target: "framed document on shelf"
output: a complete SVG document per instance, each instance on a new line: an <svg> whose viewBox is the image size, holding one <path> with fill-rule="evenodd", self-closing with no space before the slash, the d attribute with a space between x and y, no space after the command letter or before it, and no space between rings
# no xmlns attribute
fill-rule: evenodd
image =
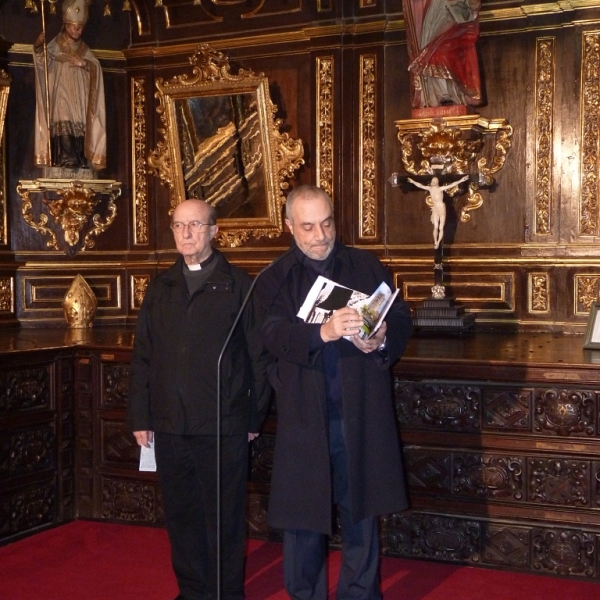
<svg viewBox="0 0 600 600"><path fill-rule="evenodd" d="M600 302L591 304L584 342L584 349L600 349Z"/></svg>

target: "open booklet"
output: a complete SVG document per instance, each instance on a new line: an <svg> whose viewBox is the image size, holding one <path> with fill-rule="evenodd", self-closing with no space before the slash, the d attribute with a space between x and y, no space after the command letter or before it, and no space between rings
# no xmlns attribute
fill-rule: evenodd
<svg viewBox="0 0 600 600"><path fill-rule="evenodd" d="M324 277L320 275L311 288L297 315L308 323L323 323L327 322L335 310L347 306L355 309L362 315L364 323L358 335L363 339L368 339L374 335L381 325L389 309L395 300L398 290L392 292L389 286L383 281L371 296L346 287Z"/></svg>

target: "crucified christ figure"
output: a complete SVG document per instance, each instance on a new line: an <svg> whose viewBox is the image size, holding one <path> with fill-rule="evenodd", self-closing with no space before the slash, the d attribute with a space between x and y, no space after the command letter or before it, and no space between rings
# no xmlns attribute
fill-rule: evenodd
<svg viewBox="0 0 600 600"><path fill-rule="evenodd" d="M439 181L437 177L432 177L430 185L424 185L408 177L408 181L414 185L429 192L429 196L431 199L431 221L433 225L433 229L434 249L438 248L443 238L446 215L446 207L443 198L443 194L445 190L452 188L469 179L468 174L460 179L443 186L439 186Z"/></svg>

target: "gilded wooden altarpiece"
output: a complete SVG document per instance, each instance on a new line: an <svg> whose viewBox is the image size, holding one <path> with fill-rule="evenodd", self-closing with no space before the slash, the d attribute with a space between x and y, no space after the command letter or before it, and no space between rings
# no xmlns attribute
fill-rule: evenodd
<svg viewBox="0 0 600 600"><path fill-rule="evenodd" d="M177 75L168 81L158 78L156 82L158 104L157 111L163 126L159 131L163 138L147 158L151 173L157 175L170 192L170 215L178 204L187 198L197 198L207 201L216 208L220 227L216 239L222 246L237 247L252 237L279 237L283 231L282 206L285 201L284 191L289 186L288 181L304 161L302 142L280 131L283 121L275 118L277 110L270 97L267 76L242 69L232 74L227 56L203 43L191 57L192 73Z"/></svg>

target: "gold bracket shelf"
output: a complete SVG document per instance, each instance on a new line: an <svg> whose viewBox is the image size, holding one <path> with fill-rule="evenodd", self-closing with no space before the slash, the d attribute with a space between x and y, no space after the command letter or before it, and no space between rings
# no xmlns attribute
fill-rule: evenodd
<svg viewBox="0 0 600 600"><path fill-rule="evenodd" d="M40 178L33 180L21 180L16 188L23 202L22 215L26 223L40 234L47 237L46 246L51 249L60 250L71 256L96 246L93 238L100 235L113 223L117 213L115 200L121 195L120 182L112 180L90 179L91 180L51 179ZM59 226L62 230L62 240L60 234ZM34 204L35 210L38 216L34 216Z"/></svg>
<svg viewBox="0 0 600 600"><path fill-rule="evenodd" d="M467 223L471 217L470 212L483 205L483 197L478 189L491 187L494 183L494 175L504 166L507 154L512 145L513 129L505 119L488 119L475 114L453 117L413 119L396 121L397 135L400 142L403 167L407 173L417 176L470 175L470 179L466 204L460 210L460 222ZM399 177L398 173L393 173L390 179L393 186L398 185ZM447 193L452 196L457 190L451 190Z"/></svg>

